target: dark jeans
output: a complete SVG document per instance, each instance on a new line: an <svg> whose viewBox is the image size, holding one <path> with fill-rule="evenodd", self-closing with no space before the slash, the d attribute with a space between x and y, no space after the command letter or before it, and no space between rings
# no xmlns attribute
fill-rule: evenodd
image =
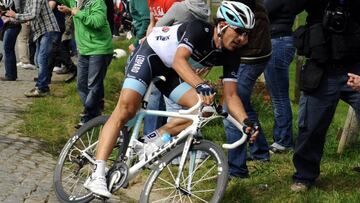
<svg viewBox="0 0 360 203"><path fill-rule="evenodd" d="M101 104L104 97L104 83L103 83L106 73L108 65L111 63L112 58L112 54L106 54L104 55L79 55L77 67L78 76L77 77L77 89L81 100L85 109L86 115L83 117L85 118L84 122L86 122L92 118L93 118L101 114Z"/></svg>
<svg viewBox="0 0 360 203"><path fill-rule="evenodd" d="M266 63L262 64L254 65L241 65L238 71L237 92L240 97L243 104L246 112L250 120L254 122L259 122L256 114L251 105L251 101L250 101L253 88L257 79L262 73L266 67ZM236 148L228 151L228 155L229 169L230 175L238 177L244 177L248 176L248 169L246 165L247 153L247 148L246 143ZM260 132L255 142L249 145L250 149L250 159L259 160L269 160L269 148L266 140L262 130ZM229 122L225 120L224 122L227 139L227 143L232 143L238 140L242 135L238 129L234 125Z"/></svg>
<svg viewBox="0 0 360 203"><path fill-rule="evenodd" d="M51 80L53 70L55 66L61 66L61 64L62 64L72 72L76 71L76 67L71 58L70 54L70 50L66 48L64 44L61 42L61 38L59 37L53 45L53 46L49 59L49 71L50 77L49 79ZM61 32L60 37L62 34Z"/></svg>
<svg viewBox="0 0 360 203"><path fill-rule="evenodd" d="M332 67L329 65L326 69L320 85L314 92L310 93L303 92L300 99L298 123L299 131L295 146L295 152L293 157L293 161L296 171L293 176L294 181L308 184L312 184L319 175L320 173L320 162L322 157L325 141L326 132L332 120L338 103L340 99L351 105L356 113L358 119L360 122L360 93L347 86L348 72L360 75L360 63L354 64L347 64L343 67Z"/></svg>
<svg viewBox="0 0 360 203"><path fill-rule="evenodd" d="M285 37L281 37L277 38L271 40L272 44L272 56L264 72L266 83L266 85L271 97L273 110L274 114L274 123L273 134L274 142L286 148L293 147L292 132L292 114L291 105L289 97L289 68L290 64L293 59L295 52L295 48L293 45L293 38L289 36Z"/></svg>
<svg viewBox="0 0 360 203"><path fill-rule="evenodd" d="M17 68L16 63L15 46L17 37L21 29L21 25L17 27L9 28L5 30L3 39L4 55L5 73L5 77L11 80L16 80L17 78Z"/></svg>
<svg viewBox="0 0 360 203"><path fill-rule="evenodd" d="M36 64L39 68L38 77L36 84L36 85L40 90L44 91L48 91L49 89L50 76L49 71L49 62L48 62L52 49L53 45L60 36L60 32L47 32L36 40L36 55L35 53Z"/></svg>

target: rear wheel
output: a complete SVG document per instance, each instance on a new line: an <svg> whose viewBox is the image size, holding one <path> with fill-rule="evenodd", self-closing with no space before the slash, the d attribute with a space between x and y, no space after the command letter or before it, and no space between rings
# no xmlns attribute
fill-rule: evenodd
<svg viewBox="0 0 360 203"><path fill-rule="evenodd" d="M99 116L84 124L66 144L62 150L55 168L53 181L56 195L61 202L83 203L91 201L94 197L92 193L84 188L83 185L87 178L91 175L97 147L98 139L104 125L110 116ZM120 149L119 150L121 144L118 142L111 154L107 164L108 166L112 166L119 155ZM124 128L120 133L121 138L126 133Z"/></svg>
<svg viewBox="0 0 360 203"><path fill-rule="evenodd" d="M139 201L143 203L152 202L220 202L225 191L228 180L228 165L226 156L221 148L210 141L202 140L199 144L195 144L191 147L185 162L184 168L180 177L180 187L176 187L176 178L178 174L179 168L178 164L184 148L184 144L180 145L168 153L166 156L159 160L159 164L151 172L146 182Z"/></svg>

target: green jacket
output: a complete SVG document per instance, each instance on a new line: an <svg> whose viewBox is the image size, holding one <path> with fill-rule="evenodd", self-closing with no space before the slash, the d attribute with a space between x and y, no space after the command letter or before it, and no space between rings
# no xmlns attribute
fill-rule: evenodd
<svg viewBox="0 0 360 203"><path fill-rule="evenodd" d="M107 20L107 15L105 2L102 0L83 0L80 9L77 13L73 18L75 30L75 38L80 55L90 55L113 54L112 36L108 21ZM71 8L76 7L76 0L57 0L58 2L63 4Z"/></svg>
<svg viewBox="0 0 360 203"><path fill-rule="evenodd" d="M133 19L132 23L134 28L135 39L133 43L135 47L139 44L139 40L145 36L146 35L146 31L150 21L150 13L148 5L147 0L130 0L130 12Z"/></svg>

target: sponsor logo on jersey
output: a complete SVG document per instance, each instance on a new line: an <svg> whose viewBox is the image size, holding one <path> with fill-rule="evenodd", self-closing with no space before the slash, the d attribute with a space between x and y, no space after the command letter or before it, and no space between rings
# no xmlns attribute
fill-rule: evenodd
<svg viewBox="0 0 360 203"><path fill-rule="evenodd" d="M167 26L164 26L162 29L163 32L167 32L171 29Z"/></svg>
<svg viewBox="0 0 360 203"><path fill-rule="evenodd" d="M155 36L155 39L158 41L165 41L170 39L170 35L166 36L164 36L158 35L160 36Z"/></svg>
<svg viewBox="0 0 360 203"><path fill-rule="evenodd" d="M135 62L131 69L131 72L136 73L138 73L140 69L140 68L143 63L145 59L145 56L141 55L137 55L135 59Z"/></svg>

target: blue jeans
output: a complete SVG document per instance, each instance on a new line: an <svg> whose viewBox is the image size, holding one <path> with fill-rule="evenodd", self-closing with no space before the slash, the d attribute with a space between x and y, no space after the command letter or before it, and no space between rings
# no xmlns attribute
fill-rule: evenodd
<svg viewBox="0 0 360 203"><path fill-rule="evenodd" d="M296 171L293 176L294 181L308 184L312 184L320 174L320 162L322 157L327 129L331 123L333 117L338 103L340 99L352 106L356 114L358 121L360 121L360 92L351 89L347 84L348 77L347 73L351 73L360 74L360 63L345 64L344 67L326 67L324 75L318 88L313 92L309 93L303 92L300 98L298 123L299 131L294 150L293 161Z"/></svg>
<svg viewBox="0 0 360 203"><path fill-rule="evenodd" d="M166 119L165 117L155 116L146 116L145 115L144 120L143 134L146 135L152 132L160 127L165 123ZM149 98L147 109L152 110L165 110L165 105L163 96L159 90L155 87L154 87Z"/></svg>
<svg viewBox="0 0 360 203"><path fill-rule="evenodd" d="M79 55L77 67L77 88L80 98L85 109L84 122L86 122L91 119L101 114L101 104L103 100L104 96L104 83L103 83L107 70L108 65L111 63L112 58L112 54L107 54L103 55Z"/></svg>
<svg viewBox="0 0 360 203"><path fill-rule="evenodd" d="M254 122L259 122L256 114L251 105L251 101L250 101L253 88L257 79L263 72L267 64L265 62L264 64L252 65L240 65L238 72L237 88L237 92L240 97L243 104L246 112L250 120ZM247 153L247 149L246 143L234 149L228 151L228 155L229 169L230 175L238 177L244 177L248 176L248 170L246 165ZM249 145L250 151L250 159L257 160L269 160L269 148L261 127L259 134L255 142ZM227 143L232 143L238 140L242 136L240 131L232 124L224 119L225 130L227 138Z"/></svg>
<svg viewBox="0 0 360 203"><path fill-rule="evenodd" d="M5 54L4 55L5 73L5 77L11 80L16 80L17 78L17 68L16 63L15 46L17 37L21 29L21 27L12 27L14 28L9 28L5 30L3 40L3 45Z"/></svg>
<svg viewBox="0 0 360 203"><path fill-rule="evenodd" d="M276 38L271 40L272 44L272 51L273 51L271 59L268 63L267 67L264 72L266 83L266 85L271 97L274 116L274 121L273 134L274 142L286 148L293 147L292 130L292 114L291 105L289 97L289 68L290 64L293 59L295 52L295 48L293 45L293 39L290 35L286 37L282 37Z"/></svg>
<svg viewBox="0 0 360 203"><path fill-rule="evenodd" d="M48 62L52 49L53 44L60 36L60 32L46 32L45 34L40 37L36 40L36 45L35 62L39 69L38 75L38 79L36 83L36 85L40 90L45 91L49 91L49 86L48 86L50 81L49 66Z"/></svg>

